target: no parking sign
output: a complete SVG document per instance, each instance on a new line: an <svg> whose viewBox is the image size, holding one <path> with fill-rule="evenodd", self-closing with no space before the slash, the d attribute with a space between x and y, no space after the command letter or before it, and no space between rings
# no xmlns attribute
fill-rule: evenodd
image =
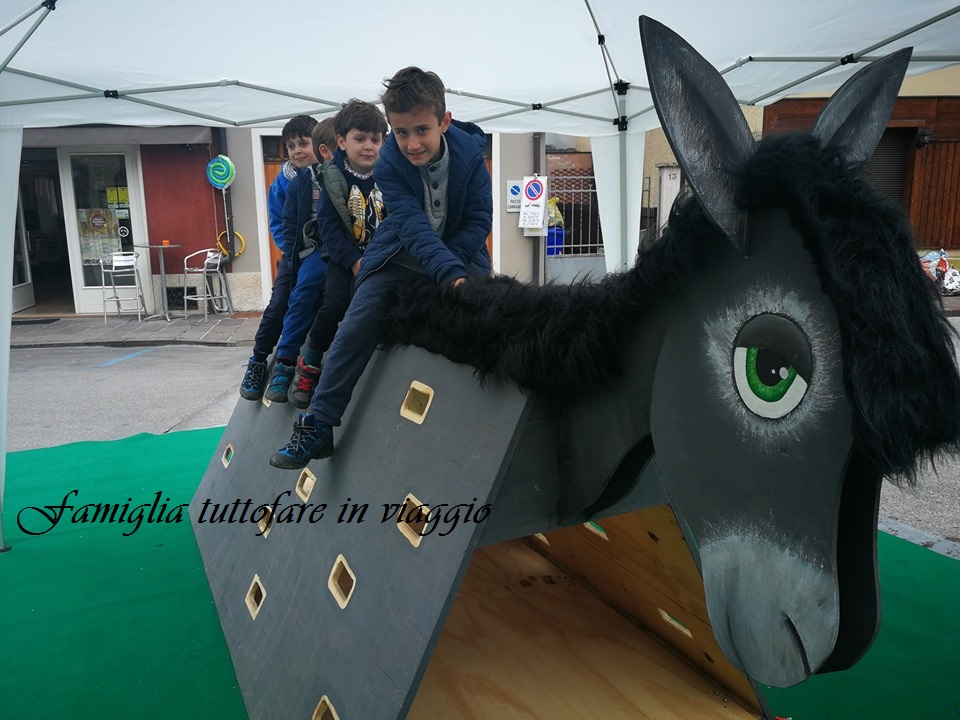
<svg viewBox="0 0 960 720"><path fill-rule="evenodd" d="M544 228L546 213L546 179L537 176L523 178L521 197L521 210L519 227L526 228Z"/></svg>

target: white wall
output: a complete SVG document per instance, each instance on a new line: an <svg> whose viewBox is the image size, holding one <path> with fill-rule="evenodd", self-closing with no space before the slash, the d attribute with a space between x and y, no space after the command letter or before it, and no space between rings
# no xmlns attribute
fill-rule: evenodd
<svg viewBox="0 0 960 720"><path fill-rule="evenodd" d="M519 226L519 213L505 213L507 188L507 181L521 179L534 173L534 147L533 134L512 134L498 133L493 136L492 176L494 200L494 269L497 273L515 277L523 282L532 282L534 278L534 244L543 244L545 239L525 237ZM541 137L540 148L540 162L541 174L546 174L545 143ZM541 250L537 274L539 278L543 278L543 253Z"/></svg>
<svg viewBox="0 0 960 720"><path fill-rule="evenodd" d="M235 259L230 277L230 285L236 309L242 311L261 310L265 307L262 284L265 280L269 288L270 278L261 278L261 243L256 201L258 193L266 193L265 188L256 186L263 183L262 154L258 145L260 137L247 128L228 128L226 132L226 154L236 167L236 178L230 187L234 230L244 237L246 248L242 255Z"/></svg>

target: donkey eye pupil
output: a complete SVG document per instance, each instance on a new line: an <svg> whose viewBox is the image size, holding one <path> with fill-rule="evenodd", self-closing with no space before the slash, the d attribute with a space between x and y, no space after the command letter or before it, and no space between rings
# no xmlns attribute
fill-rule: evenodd
<svg viewBox="0 0 960 720"><path fill-rule="evenodd" d="M764 384L771 387L776 385L783 381L788 376L790 363L782 354L766 349L761 346L757 351L755 360L758 379Z"/></svg>

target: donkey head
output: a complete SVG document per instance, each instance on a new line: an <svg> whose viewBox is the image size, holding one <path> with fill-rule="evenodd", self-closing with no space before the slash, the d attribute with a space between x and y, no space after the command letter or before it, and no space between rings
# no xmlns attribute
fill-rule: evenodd
<svg viewBox="0 0 960 720"><path fill-rule="evenodd" d="M641 17L640 28L651 91L663 128L692 192L720 242L706 249L710 268L672 303L670 330L661 349L652 400L651 427L658 465L667 493L701 567L710 619L718 641L731 661L754 679L775 686L792 685L816 672L849 667L873 641L880 621L875 542L880 478L858 454L853 430L855 409L847 397L841 325L796 219L779 207L750 210L741 203L741 179L757 145L733 95L714 67L676 34L650 18ZM887 123L911 54L908 48L872 65L849 79L827 103L812 130L822 147L834 147L852 163L868 159Z"/></svg>

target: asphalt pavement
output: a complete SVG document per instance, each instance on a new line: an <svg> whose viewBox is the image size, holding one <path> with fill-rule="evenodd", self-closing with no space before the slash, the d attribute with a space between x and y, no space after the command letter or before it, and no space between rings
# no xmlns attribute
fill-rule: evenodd
<svg viewBox="0 0 960 720"><path fill-rule="evenodd" d="M90 440L112 440L140 433L163 434L174 431L226 425L239 399L238 389L250 352L249 347L177 344L141 347L90 346L47 348L12 348L8 396L7 451L16 451Z"/></svg>

